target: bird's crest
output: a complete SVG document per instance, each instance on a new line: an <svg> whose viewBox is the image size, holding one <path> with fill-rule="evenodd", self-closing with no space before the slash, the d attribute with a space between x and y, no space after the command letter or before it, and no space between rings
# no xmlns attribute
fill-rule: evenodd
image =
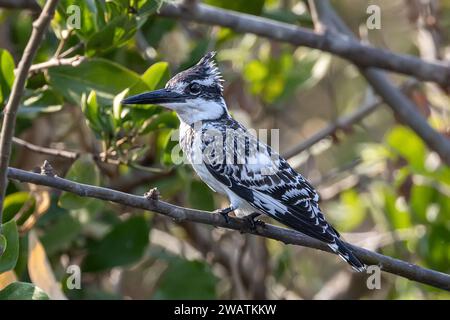
<svg viewBox="0 0 450 320"><path fill-rule="evenodd" d="M203 84L207 86L216 86L221 94L223 90L222 82L224 81L220 72L214 60L215 52L211 51L204 55L197 64L186 70L181 72L176 75L166 84L170 87L174 87L178 83L189 83L192 81L196 80Z"/></svg>
<svg viewBox="0 0 450 320"><path fill-rule="evenodd" d="M213 81L217 83L221 88L222 90L222 82L224 81L220 72L214 60L216 53L215 51L211 51L207 53L206 53L197 64L196 66L200 67L207 77L208 78L213 79Z"/></svg>

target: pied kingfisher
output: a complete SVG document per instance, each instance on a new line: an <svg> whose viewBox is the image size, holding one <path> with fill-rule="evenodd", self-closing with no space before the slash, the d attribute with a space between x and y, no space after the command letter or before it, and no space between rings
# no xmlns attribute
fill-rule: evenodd
<svg viewBox="0 0 450 320"><path fill-rule="evenodd" d="M325 219L318 205L319 196L312 186L283 159L267 145L248 133L244 127L230 116L223 96L222 77L213 59L215 52L209 52L196 65L174 76L163 89L132 96L122 101L123 104L157 104L175 111L180 119L180 145L186 157L202 180L214 191L227 196L230 202L230 207L218 211L228 220L227 213L234 212L237 217L244 218L254 227L254 218L262 213L302 233L324 242L336 253L353 267L357 271L363 271L365 267L340 238L339 234Z"/></svg>

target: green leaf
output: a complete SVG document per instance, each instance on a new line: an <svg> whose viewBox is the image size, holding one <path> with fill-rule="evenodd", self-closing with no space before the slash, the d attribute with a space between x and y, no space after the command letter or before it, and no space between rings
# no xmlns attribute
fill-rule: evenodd
<svg viewBox="0 0 450 320"><path fill-rule="evenodd" d="M340 196L341 203L341 207L335 212L337 213L336 220L336 225L339 230L346 231L352 231L361 224L364 220L366 215L366 211L363 199L361 197L356 191L350 189L343 192Z"/></svg>
<svg viewBox="0 0 450 320"><path fill-rule="evenodd" d="M217 280L210 268L206 263L199 261L190 261L178 258L173 258L169 260L169 265L166 271L160 279L159 285L154 297L156 299L212 299L216 298L215 285L216 287Z"/></svg>
<svg viewBox="0 0 450 320"><path fill-rule="evenodd" d="M134 94L141 93L148 90L147 85L141 79L139 75L119 65L108 60L95 58L85 61L76 67L68 66L60 66L49 69L49 80L53 88L59 91L66 99L75 104L79 104L83 93L87 95L92 91L96 91L97 104L102 105L111 105L115 96L127 88L133 87L129 94Z"/></svg>
<svg viewBox="0 0 450 320"><path fill-rule="evenodd" d="M60 215L55 223L51 225L51 227L47 229L40 239L45 248L45 250L49 256L50 256L59 251L68 248L72 241L76 239L79 234L81 230L81 225L78 219L72 216L72 213L66 212Z"/></svg>
<svg viewBox="0 0 450 320"><path fill-rule="evenodd" d="M438 224L430 228L426 235L422 240L424 240L421 244L421 253L425 258L428 265L433 269L447 273L449 272L450 258L450 249L448 245L450 241L450 228L447 226Z"/></svg>
<svg viewBox="0 0 450 320"><path fill-rule="evenodd" d="M386 187L384 191L385 211L388 218L392 226L396 229L408 228L411 227L411 217L405 202L404 203L403 198L397 198L395 193L393 191Z"/></svg>
<svg viewBox="0 0 450 320"><path fill-rule="evenodd" d="M158 89L164 87L165 83L169 80L170 75L169 74L169 66L167 62L157 62L148 68L145 72L141 77L142 79L147 85L150 90Z"/></svg>
<svg viewBox="0 0 450 320"><path fill-rule="evenodd" d="M18 282L14 282L9 285L0 291L0 300L49 300L48 295L44 291L30 283Z"/></svg>
<svg viewBox="0 0 450 320"><path fill-rule="evenodd" d="M15 66L14 61L11 55L8 51L4 49L0 49L0 106L7 99L10 93L14 79L14 70Z"/></svg>
<svg viewBox="0 0 450 320"><path fill-rule="evenodd" d="M427 211L428 207L432 204L437 196L437 191L431 186L414 184L412 187L410 199L411 210L415 217L419 223L428 223L427 215Z"/></svg>
<svg viewBox="0 0 450 320"><path fill-rule="evenodd" d="M5 237L1 233L0 236L0 258L1 256L6 249L7 245L7 241Z"/></svg>
<svg viewBox="0 0 450 320"><path fill-rule="evenodd" d="M213 195L210 188L206 184L202 182L197 180L193 180L190 187L189 197L189 201L191 206L196 209L210 211L214 210L215 207Z"/></svg>
<svg viewBox="0 0 450 320"><path fill-rule="evenodd" d="M19 114L33 114L42 112L46 113L58 111L62 109L64 101L62 96L55 93L53 89L49 88L45 88L43 89L39 89L34 91L31 96L27 97L23 104L19 109Z"/></svg>
<svg viewBox="0 0 450 320"><path fill-rule="evenodd" d="M424 171L424 166L426 154L426 147L422 140L410 129L402 126L397 126L388 133L386 137L386 141L389 146L394 149L396 153L404 157L413 168L419 171Z"/></svg>
<svg viewBox="0 0 450 320"><path fill-rule="evenodd" d="M83 270L89 272L98 271L124 265L135 263L142 257L149 242L149 224L147 220L144 216L135 216L119 224L115 225L109 233L103 238L92 246L83 262Z"/></svg>
<svg viewBox="0 0 450 320"><path fill-rule="evenodd" d="M6 197L4 201L3 222L4 223L11 220L19 211L28 200L32 199L32 198L29 192L17 192L10 194ZM27 211L32 211L34 206L31 206L29 210Z"/></svg>
<svg viewBox="0 0 450 320"><path fill-rule="evenodd" d="M123 107L121 101L124 99L127 94L129 90L127 88L123 91L114 98L113 105L113 115L114 123L115 127L119 127L122 121L122 113Z"/></svg>
<svg viewBox="0 0 450 320"><path fill-rule="evenodd" d="M173 112L163 112L148 120L147 122L142 128L139 132L140 134L144 134L148 133L157 129L164 129L166 128L177 129L179 125L179 120L175 113Z"/></svg>
<svg viewBox="0 0 450 320"><path fill-rule="evenodd" d="M91 91L87 97L83 94L82 101L82 105L81 103L82 110L86 118L86 120L90 128L97 133L100 134L101 130L101 126L99 106L97 102L97 96L95 91Z"/></svg>
<svg viewBox="0 0 450 320"><path fill-rule="evenodd" d="M92 56L96 54L110 50L113 48L117 48L121 46L134 35L137 26L136 24L136 20L134 16L123 15L114 18L102 29L96 33L91 37L87 43L86 47L86 51L88 56Z"/></svg>
<svg viewBox="0 0 450 320"><path fill-rule="evenodd" d="M91 156L83 156L74 162L66 176L66 180L67 179L80 183L92 185L99 185L100 181L100 174L96 165L93 160ZM83 197L67 192L63 192L59 200L59 206L69 210L83 208L90 202L94 199L87 197Z"/></svg>
<svg viewBox="0 0 450 320"><path fill-rule="evenodd" d="M78 36L87 41L91 36L97 32L99 28L98 23L98 19L103 17L100 13L97 4L95 0L87 0L83 1L75 0L63 0L58 5L54 18L52 22L52 26L59 38L61 31L67 29L68 27L72 27ZM77 25L73 25L77 20L77 13L80 12L79 21L79 29Z"/></svg>
<svg viewBox="0 0 450 320"><path fill-rule="evenodd" d="M19 251L19 238L17 226L15 220L12 220L2 225L2 232L4 237L6 241L5 251L3 253L0 258L0 273L10 270L14 268L17 262Z"/></svg>

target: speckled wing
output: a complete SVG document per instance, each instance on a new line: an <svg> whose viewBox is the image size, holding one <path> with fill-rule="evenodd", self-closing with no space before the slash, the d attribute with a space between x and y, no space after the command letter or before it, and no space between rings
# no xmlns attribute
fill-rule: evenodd
<svg viewBox="0 0 450 320"><path fill-rule="evenodd" d="M251 135L238 123L232 119L226 119L227 123L219 123L211 124L215 129L219 129L228 138L230 134L225 134L225 129L234 131L234 135L239 141L227 140L218 136L210 137L206 135L203 139L203 151L206 167L213 176L237 195L246 201L255 208L286 225L305 234L328 243L334 243L339 234L326 222L318 204L319 197L313 187L282 158L268 146ZM222 147L216 144L222 143ZM238 148L239 144L244 147ZM221 154L220 150L226 151Z"/></svg>

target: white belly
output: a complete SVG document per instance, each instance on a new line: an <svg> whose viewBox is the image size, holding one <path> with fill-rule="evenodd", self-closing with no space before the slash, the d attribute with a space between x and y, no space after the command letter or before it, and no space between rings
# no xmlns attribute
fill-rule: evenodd
<svg viewBox="0 0 450 320"><path fill-rule="evenodd" d="M215 192L217 192L228 197L230 203L233 207L237 208L234 212L237 217L244 217L248 215L257 211L257 210L250 206L250 204L245 200L241 198L220 182L211 174L203 162L202 156L201 152L195 152L199 147L195 145L199 140L194 142L192 148L187 148L188 142L185 144L181 144L183 151L194 170L201 179L204 182ZM186 134L184 130L189 130L188 126L182 123L180 127L180 136Z"/></svg>

